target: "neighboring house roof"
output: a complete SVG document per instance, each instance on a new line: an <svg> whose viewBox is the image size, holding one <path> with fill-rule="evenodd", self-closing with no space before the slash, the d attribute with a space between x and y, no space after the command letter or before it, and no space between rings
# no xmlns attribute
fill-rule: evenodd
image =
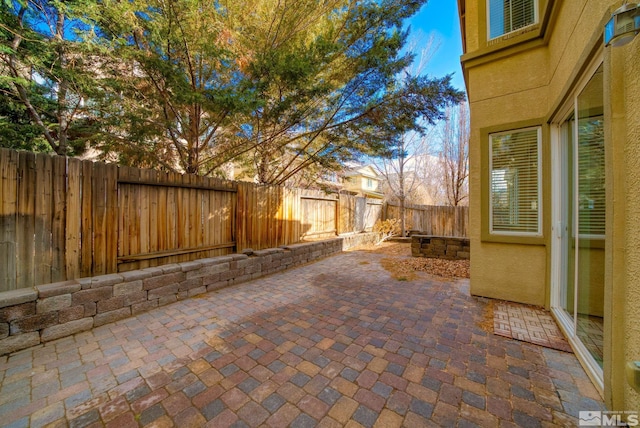
<svg viewBox="0 0 640 428"><path fill-rule="evenodd" d="M369 178L373 178L379 180L381 179L380 175L377 172L375 168L371 165L367 165L365 166L361 166L353 167L345 171L344 175L345 177L362 176Z"/></svg>

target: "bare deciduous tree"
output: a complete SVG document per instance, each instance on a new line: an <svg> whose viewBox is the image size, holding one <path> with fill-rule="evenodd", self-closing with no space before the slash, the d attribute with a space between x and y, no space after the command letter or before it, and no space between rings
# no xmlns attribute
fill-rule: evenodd
<svg viewBox="0 0 640 428"><path fill-rule="evenodd" d="M424 175L421 173L426 167L425 163L430 159L429 150L428 138L418 133L410 133L403 136L399 145L397 156L387 158L383 158L375 164L379 172L383 176L388 191L387 196L387 200L397 200L400 207L401 235L405 237L406 229L406 219L405 213L407 203L414 201L415 197L421 187L425 187Z"/></svg>
<svg viewBox="0 0 640 428"><path fill-rule="evenodd" d="M445 111L445 118L442 125L442 144L440 156L441 168L444 191L448 205L456 206L468 204L469 146L469 116L467 102L463 102L459 104L450 106Z"/></svg>

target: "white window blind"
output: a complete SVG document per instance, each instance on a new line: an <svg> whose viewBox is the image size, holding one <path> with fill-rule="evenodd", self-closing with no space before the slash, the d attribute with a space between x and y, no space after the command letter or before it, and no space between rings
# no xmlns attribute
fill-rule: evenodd
<svg viewBox="0 0 640 428"><path fill-rule="evenodd" d="M602 116L579 120L578 137L578 175L579 235L605 235L605 220L606 202L604 160L605 153L604 138L604 129Z"/></svg>
<svg viewBox="0 0 640 428"><path fill-rule="evenodd" d="M536 21L536 0L488 0L489 4L489 38L493 39L527 26L534 24Z"/></svg>
<svg viewBox="0 0 640 428"><path fill-rule="evenodd" d="M540 219L541 208L540 191L540 127L490 135L490 232L496 234L535 235L540 235L541 230Z"/></svg>

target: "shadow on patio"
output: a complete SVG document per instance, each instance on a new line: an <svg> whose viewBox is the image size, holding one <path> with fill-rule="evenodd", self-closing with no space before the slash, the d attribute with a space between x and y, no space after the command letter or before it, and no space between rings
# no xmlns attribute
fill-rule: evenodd
<svg viewBox="0 0 640 428"><path fill-rule="evenodd" d="M469 296L468 280L439 280L422 275L410 281L395 280L380 264L386 256L378 252L352 251L295 269L186 300L77 335L0 358L0 416L5 426L180 426L357 426L510 426L557 426L577 425L578 410L603 410L603 403L573 354L497 336L486 330L488 301Z"/></svg>

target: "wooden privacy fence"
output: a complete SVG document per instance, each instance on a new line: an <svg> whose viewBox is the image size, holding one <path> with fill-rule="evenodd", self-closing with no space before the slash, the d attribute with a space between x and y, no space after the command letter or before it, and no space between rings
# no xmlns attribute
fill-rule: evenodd
<svg viewBox="0 0 640 428"><path fill-rule="evenodd" d="M468 237L469 208L466 206L407 206L405 209L405 220L410 229L419 231L427 235L434 235L450 237ZM385 218L400 218L400 207L397 205L387 204L386 209Z"/></svg>
<svg viewBox="0 0 640 428"><path fill-rule="evenodd" d="M295 243L306 237L334 236L338 233L362 231L366 222L360 218L364 213L348 212L363 199L344 195L328 195L323 192L225 181L217 179L139 169L62 157L0 149L0 291L8 290L61 281L222 255L248 248L263 249Z"/></svg>
<svg viewBox="0 0 640 428"><path fill-rule="evenodd" d="M328 195L321 191L296 189L145 170L63 157L0 149L0 292L37 285L223 255L249 248L256 250L292 244L304 239L370 230L384 211L381 201L348 195ZM413 228L435 234L466 236L467 212L448 207L416 208L407 210ZM397 216L397 207L389 206L386 210L387 217Z"/></svg>

